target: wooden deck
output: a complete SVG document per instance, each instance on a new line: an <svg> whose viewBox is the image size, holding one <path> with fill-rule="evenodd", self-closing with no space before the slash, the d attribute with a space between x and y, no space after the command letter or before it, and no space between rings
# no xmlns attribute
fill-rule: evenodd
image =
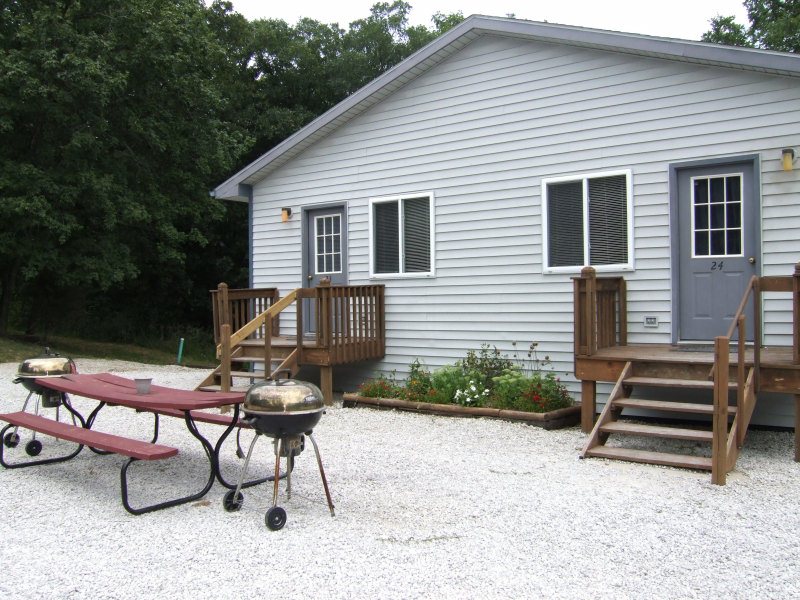
<svg viewBox="0 0 800 600"><path fill-rule="evenodd" d="M707 379L714 362L714 350L698 350L689 346L680 346L665 344L640 344L600 348L590 356L575 356L575 370L576 378L589 381L616 382L626 363L631 362L644 367L651 364L656 365L659 373L663 376L678 379ZM793 349L789 347L766 347L761 349L761 391L800 394L800 364L793 364ZM754 364L753 348L746 349L744 365L751 368ZM732 351L729 358L732 364L738 362L738 354Z"/></svg>
<svg viewBox="0 0 800 600"><path fill-rule="evenodd" d="M323 280L317 288L297 288L281 298L276 288L231 290L224 283L212 292L212 304L214 308L214 328L220 365L198 388L203 389L218 389L225 391L239 387L247 387L255 381L280 377L293 377L302 366L311 365L320 368L320 386L327 402L332 402L333 367L382 358L385 354L385 324L384 285L331 286L329 280ZM295 326L291 328L293 335L283 329L279 321L281 313L288 309L294 312Z"/></svg>
<svg viewBox="0 0 800 600"><path fill-rule="evenodd" d="M707 345L679 344L629 344L627 332L627 285L623 277L598 278L591 267L584 268L580 277L574 278L574 373L581 383L581 427L590 436L581 455L711 470L713 483L724 484L727 472L734 468L760 392L774 392L795 395L795 460L800 462L800 262L791 276L752 277L748 284L726 335L720 335ZM687 455L645 451L631 447L607 447L608 436L687 439L687 429L623 423L618 420L627 409L661 412L666 417L682 413L711 416L711 430L701 434L691 433L692 438L712 444L711 456L698 460ZM789 293L792 299L792 320L787 330L793 345L784 347L763 346L761 301L763 292ZM596 382L614 383L599 418L596 409ZM686 401L704 394L706 400Z"/></svg>

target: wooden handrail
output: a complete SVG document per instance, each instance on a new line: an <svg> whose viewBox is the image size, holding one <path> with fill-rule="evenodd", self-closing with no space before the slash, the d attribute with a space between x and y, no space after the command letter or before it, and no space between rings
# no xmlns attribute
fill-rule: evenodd
<svg viewBox="0 0 800 600"><path fill-rule="evenodd" d="M239 344L263 325L270 319L274 317L296 300L298 290L295 289L277 302L273 304L270 308L258 315L237 331L231 335L230 340L231 347ZM217 345L217 349L218 355L221 350L221 345Z"/></svg>
<svg viewBox="0 0 800 600"><path fill-rule="evenodd" d="M224 283L220 283L216 290L210 290L212 305L212 314L215 344L220 342L220 325L225 324L231 325L231 331L236 331L251 320L254 316L264 312L272 304L279 299L279 292L277 288L251 288L231 289ZM275 320L272 334L276 334L279 323Z"/></svg>

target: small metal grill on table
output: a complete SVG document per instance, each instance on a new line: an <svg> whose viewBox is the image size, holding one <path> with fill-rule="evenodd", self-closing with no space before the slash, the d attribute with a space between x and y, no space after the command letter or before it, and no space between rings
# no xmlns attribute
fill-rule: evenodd
<svg viewBox="0 0 800 600"><path fill-rule="evenodd" d="M318 466L331 516L335 515L334 508L323 467L318 446L312 434L314 428L324 413L324 402L322 392L314 384L292 379L278 379L260 382L251 386L246 394L242 408L244 415L243 420L250 424L255 432L240 473L237 487L226 494L223 500L225 510L231 512L240 510L243 502L242 487L256 442L263 435L273 438L273 447L276 459L275 463L272 507L265 513L266 526L273 531L281 529L286 524L286 511L277 505L279 480L285 478L287 483L287 499L291 499L291 475L296 457L304 450L306 436L310 440L314 448ZM281 457L286 459L285 475L280 475Z"/></svg>
<svg viewBox="0 0 800 600"><path fill-rule="evenodd" d="M29 392L23 404L22 412L27 410L32 398L34 398L34 414L39 416L40 408L56 408L56 422L60 417L60 408L68 398L65 393L43 387L37 384L34 380L55 377L78 372L75 364L70 358L61 356L45 347L43 353L38 357L27 359L20 363L14 383L21 383ZM24 449L29 456L38 456L42 449L42 443L37 439L34 431L33 436ZM8 448L15 448L21 440L16 426L12 431L6 434L3 439L3 444ZM75 423L75 416L71 414L73 426Z"/></svg>

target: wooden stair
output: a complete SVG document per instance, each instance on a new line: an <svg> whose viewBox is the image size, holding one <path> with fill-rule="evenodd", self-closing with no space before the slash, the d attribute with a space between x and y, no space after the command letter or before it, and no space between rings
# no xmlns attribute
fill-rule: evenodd
<svg viewBox="0 0 800 600"><path fill-rule="evenodd" d="M278 377L283 378L293 378L299 371L299 365L296 359L296 340L283 337L272 336L272 359L270 363L270 377L265 378L264 341L257 339L247 339L242 341L231 354L231 364L238 367L230 371L230 391L247 391L255 382ZM220 364L196 389L202 391L222 391L222 367Z"/></svg>
<svg viewBox="0 0 800 600"><path fill-rule="evenodd" d="M674 419L680 415L704 416L713 417L714 404L701 401L659 400L637 397L632 394L648 388L655 388L680 393L693 391L696 396L705 396L712 400L714 382L708 380L675 378L675 369L664 369L670 376L660 377L652 373L658 369L651 365L645 366L646 376L636 375L637 364L627 362L604 408L597 421L581 454L581 458L593 457L702 470L712 470L711 448L714 440L713 419L689 426L685 424L671 425L665 422L654 424L637 423L619 420L625 410L646 411L655 418ZM677 440L685 443L675 445L678 450L688 441L695 447L706 444L708 448L707 456L652 449L645 449L648 440ZM728 405L729 418L725 435L731 432L731 420L737 417L737 406ZM728 382L728 392L735 392L738 388L736 382ZM617 443L612 446L605 445L612 435Z"/></svg>

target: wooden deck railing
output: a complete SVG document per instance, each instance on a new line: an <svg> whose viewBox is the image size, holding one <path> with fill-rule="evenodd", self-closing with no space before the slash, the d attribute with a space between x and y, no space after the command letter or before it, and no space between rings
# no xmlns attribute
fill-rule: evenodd
<svg viewBox="0 0 800 600"><path fill-rule="evenodd" d="M626 283L623 277L611 277L597 278L595 268L585 266L579 277L573 278L574 286L574 347L575 355L586 356L592 355L600 348L627 345L627 298Z"/></svg>
<svg viewBox="0 0 800 600"><path fill-rule="evenodd" d="M746 289L726 336L715 337L715 352L713 372L714 386L714 416L712 454L712 482L724 486L727 473L735 466L739 451L743 444L755 406L760 383L762 335L761 318L762 292L783 292L792 294L793 317L792 326L792 363L800 366L800 263L798 263L792 276L752 277ZM728 385L730 373L730 346L735 337L737 345L736 383L737 399L737 411L729 432L727 427L728 415ZM753 357L752 366L748 373L746 365L747 306L752 298L753 302L752 320L753 336ZM800 396L796 394L796 430L800 423ZM799 460L800 447L796 443L795 460Z"/></svg>
<svg viewBox="0 0 800 600"><path fill-rule="evenodd" d="M279 292L277 288L270 288L254 289L250 288L236 289L229 289L226 283L221 283L216 290L211 290L214 333L215 343L220 344L221 325L228 324L232 332L237 331L265 311L279 299ZM273 334L277 335L279 324L276 318L273 324ZM260 330L252 334L259 338L264 337L264 332Z"/></svg>
<svg viewBox="0 0 800 600"><path fill-rule="evenodd" d="M318 287L301 290L301 297L312 299L313 309L309 311L298 311L297 326L299 338L307 318L315 319L315 346L327 352L331 365L342 364L384 357L385 353L385 289L384 285L332 286L327 280L323 280ZM301 364L303 361L304 348L299 348Z"/></svg>
<svg viewBox="0 0 800 600"><path fill-rule="evenodd" d="M330 384L330 366L380 358L385 355L385 294L383 285L345 286L331 286L327 279L315 288L297 288L279 300L276 288L243 290L228 290L224 283L212 293L218 356L221 364L203 385L209 383L217 373L220 377L222 391L229 391L232 370L231 363L240 345L247 339L263 340L264 379L272 377L273 337L279 334L278 320L281 312L295 304L297 329L295 349L278 368L291 367L306 364L317 364L323 369L323 380ZM310 318L314 323L314 332L309 336L304 329ZM245 315L251 315L250 320L244 321ZM257 307L265 308L253 314Z"/></svg>

